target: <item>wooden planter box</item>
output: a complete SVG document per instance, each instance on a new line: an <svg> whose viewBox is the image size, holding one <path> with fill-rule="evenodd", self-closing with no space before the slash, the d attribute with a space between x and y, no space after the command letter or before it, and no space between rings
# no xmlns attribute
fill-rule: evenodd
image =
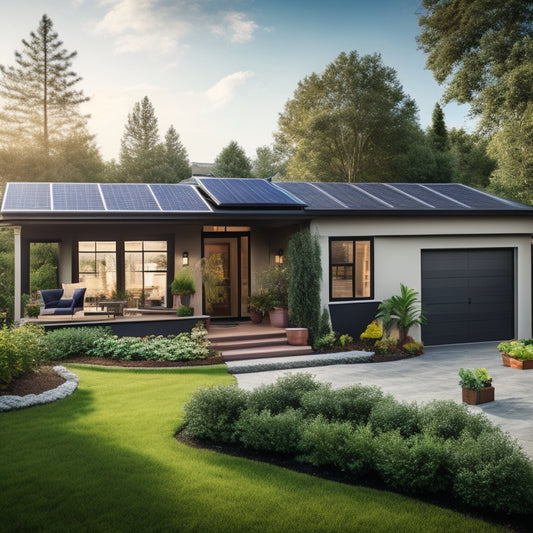
<svg viewBox="0 0 533 533"><path fill-rule="evenodd" d="M529 369L533 369L533 360L526 360L524 361L512 358L507 353L503 352L501 353L503 364L504 366L524 370Z"/></svg>
<svg viewBox="0 0 533 533"><path fill-rule="evenodd" d="M289 346L290 345L299 345L306 346L308 339L308 328L286 328L286 333Z"/></svg>
<svg viewBox="0 0 533 533"><path fill-rule="evenodd" d="M471 405L475 405L492 401L494 401L495 388L492 386L488 387L484 387L477 391L465 388L462 388L462 400L463 402Z"/></svg>

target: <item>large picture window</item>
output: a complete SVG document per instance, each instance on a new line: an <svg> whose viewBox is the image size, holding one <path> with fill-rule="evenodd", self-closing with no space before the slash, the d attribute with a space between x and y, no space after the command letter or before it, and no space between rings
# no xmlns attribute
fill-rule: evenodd
<svg viewBox="0 0 533 533"><path fill-rule="evenodd" d="M338 300L373 299L372 261L373 251L372 247L373 243L370 238L330 238L330 300Z"/></svg>
<svg viewBox="0 0 533 533"><path fill-rule="evenodd" d="M87 288L85 299L86 305L92 306L96 306L99 300L111 298L117 287L117 274L116 245L116 241L78 241L78 261L79 281L84 283Z"/></svg>

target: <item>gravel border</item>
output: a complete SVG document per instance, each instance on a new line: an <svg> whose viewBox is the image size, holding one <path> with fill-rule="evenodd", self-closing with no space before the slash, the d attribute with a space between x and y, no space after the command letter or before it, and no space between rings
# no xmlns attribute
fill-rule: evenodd
<svg viewBox="0 0 533 533"><path fill-rule="evenodd" d="M67 397L73 393L78 387L79 380L78 376L68 370L63 366L54 366L53 369L57 374L67 381L56 388L37 395L31 394L24 396L18 396L10 395L0 396L0 412L9 411L53 402Z"/></svg>

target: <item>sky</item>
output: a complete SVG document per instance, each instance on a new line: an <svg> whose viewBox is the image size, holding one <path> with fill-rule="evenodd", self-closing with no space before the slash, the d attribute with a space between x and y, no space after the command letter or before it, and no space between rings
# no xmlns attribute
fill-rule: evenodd
<svg viewBox="0 0 533 533"><path fill-rule="evenodd" d="M43 14L48 14L67 51L78 51L71 68L83 78L78 86L90 100L81 110L91 115L88 125L105 160L118 159L121 137L134 104L147 95L153 105L162 139L171 124L177 130L192 162L212 162L224 147L234 140L254 159L258 146L271 145L279 116L287 100L291 99L299 81L314 72L320 73L342 52L357 51L359 55L380 53L383 64L395 69L403 89L418 104L420 124L425 129L430 125L433 108L442 97L443 90L425 67L426 55L417 48L419 0L182 0L0 0L0 65L15 65L14 52L23 50L22 41L37 29ZM472 130L475 124L468 118L468 107L449 104L443 107L447 126Z"/></svg>

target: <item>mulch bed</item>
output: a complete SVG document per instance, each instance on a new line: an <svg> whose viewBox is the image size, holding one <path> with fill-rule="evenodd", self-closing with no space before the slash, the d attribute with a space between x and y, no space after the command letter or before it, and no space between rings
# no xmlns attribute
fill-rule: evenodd
<svg viewBox="0 0 533 533"><path fill-rule="evenodd" d="M13 380L9 384L6 389L0 389L0 396L4 395L25 396L29 394L39 394L55 388L63 384L66 380L58 375L54 370L52 366L42 366L37 370L28 372Z"/></svg>

